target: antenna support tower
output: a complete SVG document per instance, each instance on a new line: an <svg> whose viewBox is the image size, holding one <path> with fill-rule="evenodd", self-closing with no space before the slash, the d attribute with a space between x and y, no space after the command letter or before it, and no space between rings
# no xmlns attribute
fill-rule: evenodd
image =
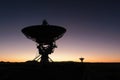
<svg viewBox="0 0 120 80"><path fill-rule="evenodd" d="M49 62L50 59L52 61L50 57L49 59L49 56L48 55L54 52L54 49L57 48L56 41L57 40L63 36L66 31L66 29L60 26L53 25L49 25L46 20L43 20L43 21L42 25L34 25L26 27L21 30L24 35L29 39L33 40L34 41L38 44L37 47L37 48L39 52L39 55L33 60L37 59L37 62L40 58L41 59L40 61L41 63L45 63Z"/></svg>

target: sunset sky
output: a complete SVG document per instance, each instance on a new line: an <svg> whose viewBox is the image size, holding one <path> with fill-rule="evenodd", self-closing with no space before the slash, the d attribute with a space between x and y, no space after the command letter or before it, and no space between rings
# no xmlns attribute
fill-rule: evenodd
<svg viewBox="0 0 120 80"><path fill-rule="evenodd" d="M31 40L28 39L22 34L21 29L27 26L34 25L41 25L43 20L45 19L47 20L49 24L62 26L67 29L67 32L65 33L63 37L56 41L56 44L59 46L55 50L51 55L49 55L52 59L54 61L80 61L79 59L80 57L84 57L86 62L120 62L120 4L119 0L0 0L0 61L19 62L23 62L28 60L32 60L37 54L38 56L38 51L36 47L36 43Z"/></svg>

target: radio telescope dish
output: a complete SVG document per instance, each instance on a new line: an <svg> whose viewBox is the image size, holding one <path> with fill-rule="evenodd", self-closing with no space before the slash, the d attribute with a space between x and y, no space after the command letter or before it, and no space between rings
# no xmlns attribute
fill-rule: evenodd
<svg viewBox="0 0 120 80"><path fill-rule="evenodd" d="M62 37L66 31L66 29L60 26L53 25L49 25L46 20L44 20L42 25L34 25L26 27L21 30L23 33L27 38L32 40L36 42L37 44L38 42L38 46L37 47L39 51L39 55L38 58L41 54L41 57L39 59L41 58L41 61L39 61L45 63L50 61L49 60L48 54L50 54L54 52L53 49L57 47L55 43L55 41Z"/></svg>

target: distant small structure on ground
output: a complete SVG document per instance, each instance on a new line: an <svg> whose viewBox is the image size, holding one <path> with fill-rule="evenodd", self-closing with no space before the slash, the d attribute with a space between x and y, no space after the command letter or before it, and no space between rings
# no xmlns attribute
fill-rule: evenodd
<svg viewBox="0 0 120 80"><path fill-rule="evenodd" d="M82 58L79 58L82 64L84 62L82 61L86 58L80 57Z"/></svg>

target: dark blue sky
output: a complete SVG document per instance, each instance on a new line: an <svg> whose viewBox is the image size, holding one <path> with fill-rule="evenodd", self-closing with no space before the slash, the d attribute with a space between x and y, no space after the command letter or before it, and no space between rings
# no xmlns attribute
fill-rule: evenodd
<svg viewBox="0 0 120 80"><path fill-rule="evenodd" d="M111 60L105 60L108 61L120 61L118 56L120 56L120 35L119 37L120 31L120 4L119 0L67 0L1 0L0 3L0 37L1 35L0 42L0 50L1 60L10 61L18 61L16 60L10 60L14 58L18 59L17 57L19 56L23 57L23 53L26 56L31 56L35 57L31 54L35 53L34 49L35 50L37 48L32 48L35 47L34 42L32 45L32 41L26 39L22 33L21 34L21 29L24 27L31 25L36 25L41 24L43 19L47 19L47 20L49 24L57 25L65 27L67 31L65 35L58 43L61 47L57 49L55 53L57 55L51 54L55 56L52 58L62 56L58 60L73 60L77 61L76 57L77 58L81 57L79 56L85 56L88 60L86 61L100 61L100 59L104 57L108 59L114 58ZM9 55L13 55L13 57L11 58L5 58L4 56ZM64 59L63 57L67 56L69 54L75 57L68 57ZM30 58L20 58L19 57L19 61L23 59L23 60L30 59ZM99 60L95 59L99 57ZM29 47L32 46L34 47ZM13 50L15 49L16 51ZM30 52L25 52L28 51Z"/></svg>

